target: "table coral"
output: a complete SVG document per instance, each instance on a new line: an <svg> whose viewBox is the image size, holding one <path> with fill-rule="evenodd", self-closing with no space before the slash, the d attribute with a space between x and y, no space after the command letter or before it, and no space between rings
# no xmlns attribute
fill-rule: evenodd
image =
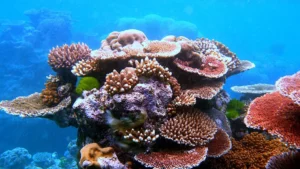
<svg viewBox="0 0 300 169"><path fill-rule="evenodd" d="M273 92L259 97L252 101L250 105L246 116L244 120L246 125L252 128L256 128L266 130L270 133L278 136L292 146L295 146L296 148L300 148L300 133L299 135L300 125L299 121L300 113L300 106L296 103L298 103L298 99L297 94L292 96L288 93L298 93L300 85L296 82L300 82L299 72L291 76L286 76L279 79L276 83L276 87L278 91Z"/></svg>

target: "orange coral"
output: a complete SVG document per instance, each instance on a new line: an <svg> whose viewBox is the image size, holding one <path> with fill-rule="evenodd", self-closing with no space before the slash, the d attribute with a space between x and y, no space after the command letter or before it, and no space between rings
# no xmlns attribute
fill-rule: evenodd
<svg viewBox="0 0 300 169"><path fill-rule="evenodd" d="M230 138L226 132L222 129L219 128L216 134L215 133L214 139L209 142L206 146L208 147L208 154L206 154L210 157L219 157L225 154L232 148L232 144Z"/></svg>
<svg viewBox="0 0 300 169"><path fill-rule="evenodd" d="M42 92L40 96L44 104L50 107L50 106L54 106L58 104L59 103L61 99L58 94L57 90L58 88L58 84L56 82L48 81L47 81L45 85L46 87Z"/></svg>
<svg viewBox="0 0 300 169"><path fill-rule="evenodd" d="M272 156L288 151L288 148L278 140L266 140L264 136L261 134L255 132L245 136L242 140L238 141L232 139L232 149L228 153L217 159L212 159L212 168L217 169L265 169L265 165Z"/></svg>
<svg viewBox="0 0 300 169"><path fill-rule="evenodd" d="M113 157L114 153L114 149L112 147L108 147L102 148L96 143L92 143L84 146L80 151L80 159L79 163L82 168L95 167L99 168L101 167L99 163L98 162L98 158L103 157Z"/></svg>

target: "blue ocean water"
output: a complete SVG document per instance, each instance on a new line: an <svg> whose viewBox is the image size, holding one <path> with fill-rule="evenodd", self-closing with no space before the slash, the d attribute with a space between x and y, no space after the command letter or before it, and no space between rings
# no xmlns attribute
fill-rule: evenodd
<svg viewBox="0 0 300 169"><path fill-rule="evenodd" d="M300 58L297 51L300 45L300 26L299 22L300 14L300 1L294 0L180 0L125 1L117 0L112 1L82 0L16 0L12 1L2 1L0 7L0 80L0 100L10 100L18 96L24 96L43 90L46 75L55 74L47 64L47 53L53 46L78 42L84 42L94 49L100 48L100 41L113 31L120 31L133 28L143 31L149 39L160 39L165 36L171 34L178 36L185 36L191 39L202 37L217 40L225 44L241 59L249 60L256 64L256 68L228 78L224 89L234 98L240 96L229 89L234 85L245 85L259 83L268 83L273 84L280 77L298 72L300 68ZM0 153L16 147L23 147L33 154L37 152L56 152L61 155L64 153L69 142L76 138L76 129L71 127L67 128L59 128L54 122L43 119L13 117L1 111L0 116Z"/></svg>

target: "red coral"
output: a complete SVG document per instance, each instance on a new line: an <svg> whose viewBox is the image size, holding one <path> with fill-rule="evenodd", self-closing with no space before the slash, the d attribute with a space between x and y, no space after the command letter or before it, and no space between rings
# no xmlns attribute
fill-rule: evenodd
<svg viewBox="0 0 300 169"><path fill-rule="evenodd" d="M209 142L206 146L208 147L208 156L211 157L219 157L225 154L231 149L232 145L231 141L228 135L224 130L219 128L217 132L214 137L214 139Z"/></svg>
<svg viewBox="0 0 300 169"><path fill-rule="evenodd" d="M193 149L186 151L172 151L154 152L147 154L141 153L135 156L135 160L139 161L141 163L145 166L147 167L162 168L166 169L185 168L192 168L197 166L203 161L206 159L207 149L206 147L197 147Z"/></svg>
<svg viewBox="0 0 300 169"><path fill-rule="evenodd" d="M256 99L250 104L247 115L245 118L245 122L248 127L254 128L258 128L266 130L270 133L276 135L280 137L285 141L292 145L294 145L300 149L300 106L294 103L290 98L282 96L279 92L272 92L274 93L266 94Z"/></svg>
<svg viewBox="0 0 300 169"><path fill-rule="evenodd" d="M300 72L297 72L296 74L289 76L285 76L279 79L276 83L276 87L282 95L291 98L296 104L300 105Z"/></svg>

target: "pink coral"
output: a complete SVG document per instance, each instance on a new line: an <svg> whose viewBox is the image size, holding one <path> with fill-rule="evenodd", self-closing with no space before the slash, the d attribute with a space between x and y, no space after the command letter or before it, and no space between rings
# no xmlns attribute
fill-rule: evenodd
<svg viewBox="0 0 300 169"><path fill-rule="evenodd" d="M276 87L282 95L291 98L296 104L300 105L300 71L295 74L290 76L285 76L279 79L276 83Z"/></svg>
<svg viewBox="0 0 300 169"><path fill-rule="evenodd" d="M299 123L300 117L300 106L294 103L290 98L282 96L279 92L274 92L257 98L251 103L249 107L248 112L245 118L245 123L248 127L262 129L266 130L270 133L278 136L290 144L300 148L300 121Z"/></svg>

